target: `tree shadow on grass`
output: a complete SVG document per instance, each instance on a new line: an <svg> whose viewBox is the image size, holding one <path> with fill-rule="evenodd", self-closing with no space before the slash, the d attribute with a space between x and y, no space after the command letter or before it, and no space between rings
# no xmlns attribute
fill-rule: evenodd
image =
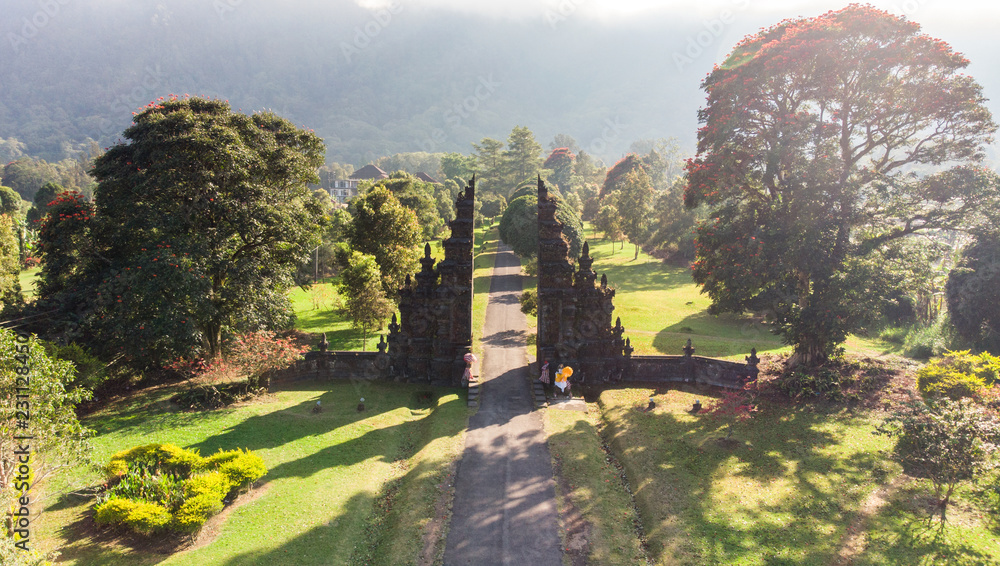
<svg viewBox="0 0 1000 566"><path fill-rule="evenodd" d="M730 563L755 560L767 564L827 564L836 551L836 537L829 530L842 531L847 525L849 512L871 483L875 457L837 458L828 449L840 440L821 427L830 416L809 407L767 407L747 426L739 426L733 436L743 441L733 446L715 441L724 434L720 424L703 415L681 418L676 413L618 407L610 408L612 446L627 471L647 528L651 551L658 560L681 564ZM731 483L743 477L742 485Z"/></svg>
<svg viewBox="0 0 1000 566"><path fill-rule="evenodd" d="M322 470L348 469L358 463L373 459L389 462L405 462L432 441L443 436L454 436L464 427L466 410L461 397L442 402L440 398L449 394L451 390L433 390L427 397L427 388L396 384L395 389L405 388L411 395L396 395L409 402L382 407L374 400L372 410L359 413L352 407L353 414L323 419L324 413L312 414L310 408L316 404L310 400L277 412L286 414L276 422L267 422L267 416L253 417L219 435L194 446L206 454L218 447L227 449L237 445L260 449L327 432L333 427L349 426L359 420L401 408L428 412L392 426L372 428L351 439L322 448L304 457L286 461L272 467L260 481L265 484L281 478L307 478ZM382 524L370 493L361 492L351 497L340 516L334 518L325 526L313 528L277 550L258 553L246 553L227 562L233 564L328 564L346 537L357 537L358 530ZM77 521L63 530L65 540L71 541L68 554L89 564L118 563L154 564L185 548L186 543L174 535L151 540L106 529L95 529L89 507ZM405 475L403 486L426 479L427 467L418 464ZM288 527L283 522L283 514L257 520L276 532L282 532ZM413 540L412 529L421 516L411 521L400 520L391 532L402 532ZM326 553L306 552L312 559L302 561L298 559L303 553L299 544L325 545ZM423 485L422 495L398 494L397 499L428 497L427 486ZM306 422L308 426L296 427L288 424L294 421ZM324 405L338 405L333 399L326 399ZM251 503L243 512L253 515ZM385 537L377 530L370 538ZM142 560L131 561L132 556L142 556ZM314 486L319 494L323 486Z"/></svg>

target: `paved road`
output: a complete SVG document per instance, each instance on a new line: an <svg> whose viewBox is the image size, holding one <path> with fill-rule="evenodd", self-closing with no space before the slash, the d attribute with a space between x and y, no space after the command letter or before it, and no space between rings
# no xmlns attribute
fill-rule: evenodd
<svg viewBox="0 0 1000 566"><path fill-rule="evenodd" d="M532 411L532 397L525 359L525 315L520 312L518 298L522 290L519 259L502 244L492 279L484 330L484 357L480 371L481 387L479 410L470 420L463 456L458 468L453 513L444 556L444 566L526 566L562 566L551 461L543 430L541 415Z"/></svg>

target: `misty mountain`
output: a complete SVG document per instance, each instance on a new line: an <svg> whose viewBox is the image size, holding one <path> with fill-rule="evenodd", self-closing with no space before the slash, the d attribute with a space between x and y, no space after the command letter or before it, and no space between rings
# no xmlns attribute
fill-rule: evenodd
<svg viewBox="0 0 1000 566"><path fill-rule="evenodd" d="M747 2L734 2L729 17L688 14L681 10L643 19L596 20L573 13L578 2L561 2L532 17L501 18L401 3L368 10L352 2L267 2L247 0L181 0L166 2L111 0L76 2L53 0L45 9L43 3L23 2L5 9L0 24L0 138L16 138L28 145L28 153L51 159L63 158L94 138L104 147L114 142L139 107L170 93L218 97L247 112L268 108L306 128L314 129L328 143L328 160L362 165L382 155L410 151L470 151L470 144L486 136L503 139L516 124L530 127L545 146L556 132L572 135L582 148L608 161L617 160L635 139L675 136L687 152L694 151L698 108L704 99L698 82L743 34L778 21L772 16L738 10Z"/></svg>

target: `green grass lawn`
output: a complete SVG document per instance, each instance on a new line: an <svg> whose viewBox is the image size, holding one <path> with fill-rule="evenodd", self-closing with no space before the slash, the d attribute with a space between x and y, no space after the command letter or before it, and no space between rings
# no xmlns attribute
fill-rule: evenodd
<svg viewBox="0 0 1000 566"><path fill-rule="evenodd" d="M649 556L656 565L834 565L848 529L874 491L898 477L902 470L885 457L891 442L871 433L876 422L867 415L810 406L763 405L754 420L737 426L731 443L718 441L725 434L720 423L688 411L696 398L707 404L711 396L674 390L656 394L654 411L644 412L652 391L645 388L605 391L591 409L603 416L606 440L625 469L645 529ZM921 511L912 503L928 496L926 484L910 482L866 522L869 543L854 564L994 564L1000 557L997 538L981 514L967 513L948 528L945 537L934 539ZM584 417L570 417L549 412L550 446L559 460L573 501L602 533L615 517L628 524L631 511L615 482L616 476L595 451L598 441ZM602 559L601 564L638 563L634 561ZM607 543L594 543L594 551L607 552ZM969 505L960 499L956 509ZM616 552L634 552L623 546Z"/></svg>
<svg viewBox="0 0 1000 566"><path fill-rule="evenodd" d="M105 462L114 451L149 442L169 442L199 450L204 455L236 447L254 449L265 461L269 472L260 480L256 498L232 511L209 544L174 554L164 554L162 545L149 548L142 541L93 532L90 499L67 494L48 503L36 530L45 547L60 549L63 563L80 565L153 564L189 565L370 564L414 564L422 552L440 553L444 539L424 551L423 532L435 515L442 484L447 486L453 463L461 451L468 410L456 390L354 381L348 382L299 383L260 402L208 412L177 412L166 402L173 390L146 391L87 418L84 423L96 430L94 462ZM101 483L98 473L81 468L50 485L50 491ZM355 406L363 395L367 410L358 413ZM316 415L310 411L320 399L324 410ZM419 395L429 390L428 399Z"/></svg>
<svg viewBox="0 0 1000 566"><path fill-rule="evenodd" d="M19 274L19 281L23 296L25 300L30 302L35 296L36 282L41 268L35 268L22 270Z"/></svg>
<svg viewBox="0 0 1000 566"><path fill-rule="evenodd" d="M335 311L341 300L337 289L336 278L331 278L312 285L308 288L294 287L288 292L296 319L296 328L313 335L314 343L319 341L321 333L326 333L331 350L362 350L363 335L360 329L355 329L349 320ZM370 331L364 346L365 351L376 351L380 333L376 330Z"/></svg>
<svg viewBox="0 0 1000 566"><path fill-rule="evenodd" d="M487 306L493 268L495 264L498 241L497 226L489 228L481 228L476 230L475 234L473 288L473 309L472 318L473 352L482 359L483 350L481 341Z"/></svg>

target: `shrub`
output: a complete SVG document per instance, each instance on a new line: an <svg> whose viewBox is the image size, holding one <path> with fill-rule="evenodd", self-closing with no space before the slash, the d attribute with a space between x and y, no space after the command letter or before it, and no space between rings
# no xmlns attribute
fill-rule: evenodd
<svg viewBox="0 0 1000 566"><path fill-rule="evenodd" d="M123 475L131 468L131 464L138 463L156 473L160 472L187 475L194 469L199 468L202 464L203 459L196 451L183 449L173 444L164 444L155 443L135 447L114 454L105 469L106 474L112 479Z"/></svg>
<svg viewBox="0 0 1000 566"><path fill-rule="evenodd" d="M915 326L907 334L903 344L903 351L906 356L919 359L928 359L934 356L939 355L946 351L950 340L945 333L945 327L943 319L930 326Z"/></svg>
<svg viewBox="0 0 1000 566"><path fill-rule="evenodd" d="M233 460L221 465L219 468L220 473L226 477L233 485L242 487L251 483L266 474L267 470L262 459L257 455L248 451L242 453Z"/></svg>
<svg viewBox="0 0 1000 566"><path fill-rule="evenodd" d="M208 470L217 468L221 465L230 462L240 456L243 452L239 450L234 450L224 451L220 449L218 452L204 459L204 461L201 470Z"/></svg>
<svg viewBox="0 0 1000 566"><path fill-rule="evenodd" d="M184 495L189 498L205 495L210 495L221 501L229 492L234 487L227 477L219 472L211 472L211 473L195 476L187 480L184 485Z"/></svg>
<svg viewBox="0 0 1000 566"><path fill-rule="evenodd" d="M926 397L948 397L952 399L975 396L987 386L997 382L1000 368L1000 359L987 353L973 355L968 351L949 351L943 356L932 361L918 371L917 384L919 391Z"/></svg>
<svg viewBox="0 0 1000 566"><path fill-rule="evenodd" d="M908 474L929 479L937 497L942 520L946 518L946 509L954 489L961 481L977 477L992 467L997 438L1000 433L1000 422L968 398L955 401L945 398L926 402L916 401L909 403L900 411L895 412L876 428L874 433L899 439L893 453Z"/></svg>
<svg viewBox="0 0 1000 566"><path fill-rule="evenodd" d="M222 499L215 497L211 494L201 494L190 498L183 503L174 516L172 527L177 531L190 533L196 531L213 515L222 510L223 506Z"/></svg>
<svg viewBox="0 0 1000 566"><path fill-rule="evenodd" d="M108 377L105 363L89 353L86 349L75 343L71 343L65 346L46 342L43 347L50 356L73 363L75 376L72 381L66 384L67 389L82 388L94 392Z"/></svg>
<svg viewBox="0 0 1000 566"><path fill-rule="evenodd" d="M148 444L121 451L115 454L105 469L114 485L98 497L98 502L95 508L95 520L100 524L124 525L141 534L150 535L168 529L185 533L196 532L208 518L223 509L224 499L234 488L244 486L258 479L267 472L263 459L248 450L221 451L207 458L200 457L196 451L183 449L171 444Z"/></svg>
<svg viewBox="0 0 1000 566"><path fill-rule="evenodd" d="M119 524L124 523L129 513L137 503L128 499L120 498L111 498L95 507L95 522L102 525L109 524Z"/></svg>
<svg viewBox="0 0 1000 566"><path fill-rule="evenodd" d="M56 552L47 556L36 550L30 550L26 551L15 546L17 540L4 534L0 534L0 563L4 566L53 566L53 560L60 554Z"/></svg>
<svg viewBox="0 0 1000 566"><path fill-rule="evenodd" d="M527 315L537 315L538 303L536 290L528 289L523 292L519 300L521 305L520 310Z"/></svg>
<svg viewBox="0 0 1000 566"><path fill-rule="evenodd" d="M132 508L125 519L124 523L136 532L148 536L165 530L170 524L172 520L171 514L163 505L147 502L135 502Z"/></svg>

